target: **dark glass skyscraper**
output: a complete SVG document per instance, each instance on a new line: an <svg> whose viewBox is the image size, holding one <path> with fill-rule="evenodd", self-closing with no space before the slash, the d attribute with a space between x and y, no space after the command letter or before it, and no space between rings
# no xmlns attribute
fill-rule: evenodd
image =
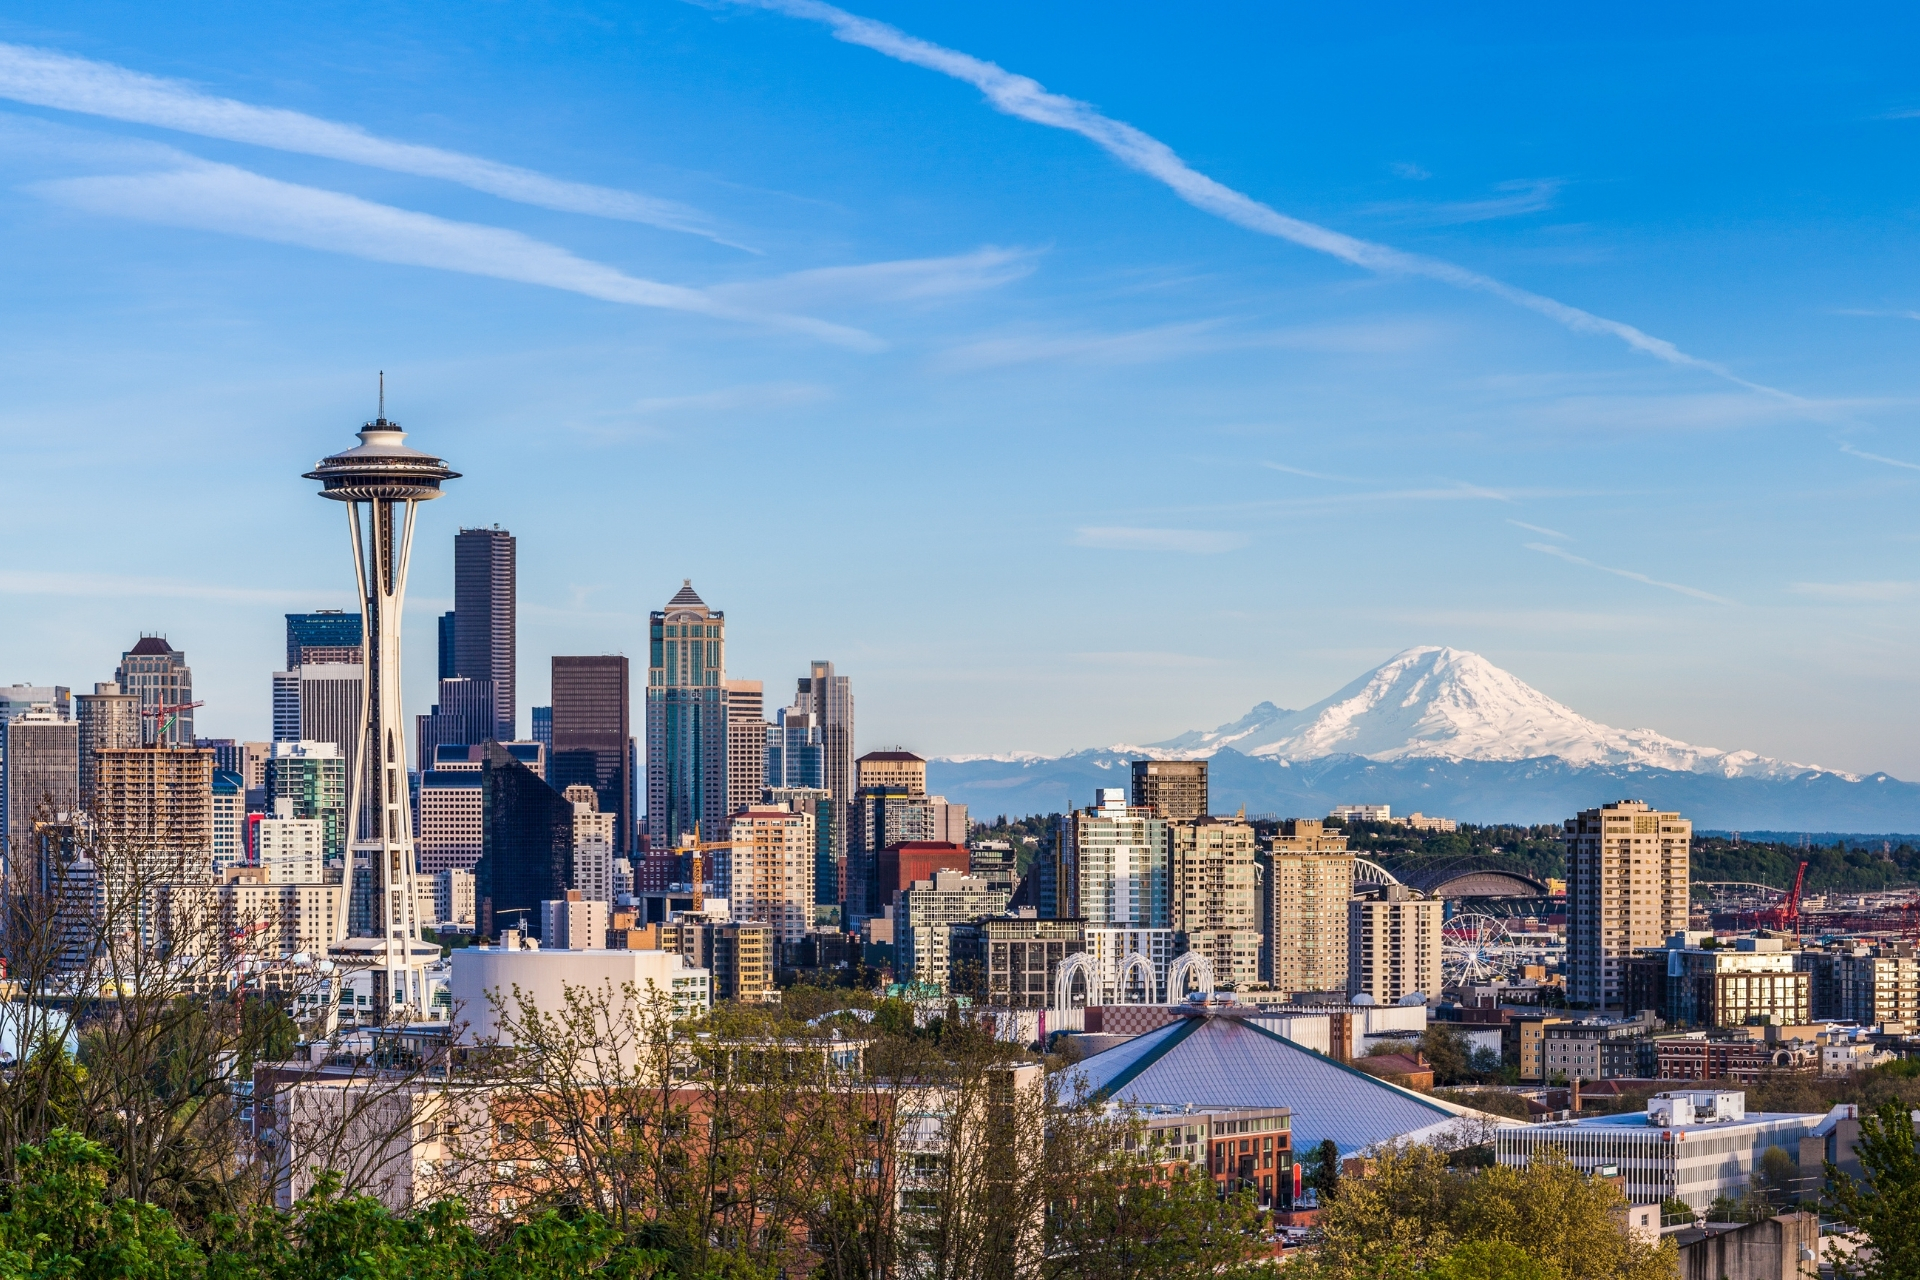
<svg viewBox="0 0 1920 1280"><path fill-rule="evenodd" d="M526 927L537 929L541 901L564 898L573 881L573 805L499 743L487 743L482 758L482 855L474 868L477 914L480 934L493 937L501 928Z"/></svg>
<svg viewBox="0 0 1920 1280"><path fill-rule="evenodd" d="M454 675L493 682L496 724L492 737L503 742L516 738L516 541L509 532L496 527L461 529L455 539Z"/></svg>
<svg viewBox="0 0 1920 1280"><path fill-rule="evenodd" d="M457 665L455 658L456 646L456 613L450 610L437 617L437 679L443 680L455 678Z"/></svg>
<svg viewBox="0 0 1920 1280"><path fill-rule="evenodd" d="M676 844L681 835L698 831L705 839L718 839L726 832L728 746L724 614L708 608L687 581L663 610L650 614L650 662L646 709L647 769L647 826L652 849L659 852Z"/></svg>
<svg viewBox="0 0 1920 1280"><path fill-rule="evenodd" d="M629 660L623 655L553 657L552 661L552 702L548 717L549 747L549 776L555 789L563 792L568 785L581 784L594 787L600 811L616 814L614 848L624 854L635 845L627 748L630 735Z"/></svg>

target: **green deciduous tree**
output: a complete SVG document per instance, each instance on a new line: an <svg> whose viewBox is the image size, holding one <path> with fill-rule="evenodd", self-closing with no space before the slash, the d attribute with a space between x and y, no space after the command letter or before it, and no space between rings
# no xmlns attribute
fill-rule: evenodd
<svg viewBox="0 0 1920 1280"><path fill-rule="evenodd" d="M1826 1209L1866 1236L1870 1248L1836 1263L1836 1272L1853 1280L1909 1280L1920 1275L1920 1151L1916 1150L1912 1114L1904 1104L1890 1100L1874 1112L1862 1117L1856 1150L1865 1176L1864 1181L1854 1179L1830 1162L1825 1165L1827 1180Z"/></svg>

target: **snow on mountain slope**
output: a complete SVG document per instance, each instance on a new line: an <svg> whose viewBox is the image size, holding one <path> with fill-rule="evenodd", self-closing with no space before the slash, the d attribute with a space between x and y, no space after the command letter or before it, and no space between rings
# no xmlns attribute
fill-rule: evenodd
<svg viewBox="0 0 1920 1280"><path fill-rule="evenodd" d="M1509 761L1555 757L1574 765L1637 765L1731 777L1791 778L1819 767L1690 745L1646 729L1618 730L1582 716L1474 653L1443 647L1409 648L1321 702L1297 712L1262 703L1240 719L1210 732L1195 731L1149 746L1155 754L1205 757L1225 746L1249 756L1298 761L1345 754L1383 761L1423 758L1487 761Z"/></svg>

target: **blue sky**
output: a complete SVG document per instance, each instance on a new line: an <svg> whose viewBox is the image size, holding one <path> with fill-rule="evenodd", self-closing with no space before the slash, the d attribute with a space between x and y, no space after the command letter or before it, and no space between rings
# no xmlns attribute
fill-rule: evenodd
<svg viewBox="0 0 1920 1280"><path fill-rule="evenodd" d="M855 679L863 743L951 753L1140 742L1231 719L1262 698L1301 707L1409 644L1470 647L1589 716L1725 748L1915 777L1916 405L1920 103L1910 11L1620 7L1571 19L1523 5L1445 16L1427 8L860 5L904 37L792 0L779 4L212 7L21 3L0 19L0 364L7 500L0 507L0 679L89 685L141 631L163 631L194 663L204 733L263 737L284 611L348 603L345 521L298 476L372 414L375 370L387 370L390 414L466 475L423 513L409 621L409 702L431 700L432 614L447 605L455 527L500 522L520 537L522 709L544 699L548 655L644 649L644 618L687 577L732 621L730 670L784 695L809 658L829 657Z"/></svg>

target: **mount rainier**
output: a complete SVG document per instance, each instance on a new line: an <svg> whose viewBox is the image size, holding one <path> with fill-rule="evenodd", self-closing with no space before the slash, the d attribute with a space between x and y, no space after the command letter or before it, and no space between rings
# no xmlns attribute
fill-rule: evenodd
<svg viewBox="0 0 1920 1280"><path fill-rule="evenodd" d="M1548 822L1603 802L1632 797L1682 811L1702 827L1721 829L1886 832L1920 830L1920 787L1879 773L1862 776L1805 764L1687 744L1648 729L1617 729L1584 717L1473 652L1425 645L1404 651L1312 707L1290 711L1264 701L1232 723L1145 745L1124 744L1055 757L1027 755L952 757L930 761L929 787L970 805L975 816L1061 811L1091 803L1094 787L1127 785L1128 761L1137 758L1209 758L1213 811L1316 815L1335 803L1390 803L1396 813L1417 810L1472 821Z"/></svg>

